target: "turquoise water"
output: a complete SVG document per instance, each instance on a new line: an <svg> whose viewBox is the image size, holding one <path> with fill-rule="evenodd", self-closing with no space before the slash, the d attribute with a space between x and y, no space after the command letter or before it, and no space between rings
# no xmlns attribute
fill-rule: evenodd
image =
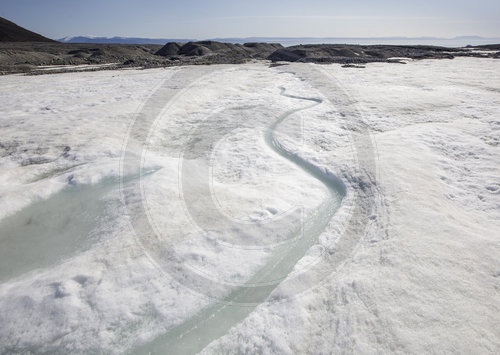
<svg viewBox="0 0 500 355"><path fill-rule="evenodd" d="M0 283L30 271L55 265L64 259L80 251L85 250L100 239L99 226L105 226L111 216L105 211L109 206L110 200L105 197L112 191L118 192L120 177L107 177L96 184L88 185L75 185L69 184L62 190L47 199L35 202L16 213L0 220ZM125 184L139 176L124 177L121 182ZM151 174L154 170L142 172L141 175Z"/></svg>

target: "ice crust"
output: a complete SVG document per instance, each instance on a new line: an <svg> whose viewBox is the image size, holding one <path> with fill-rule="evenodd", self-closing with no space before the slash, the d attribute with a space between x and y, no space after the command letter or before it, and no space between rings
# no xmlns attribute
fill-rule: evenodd
<svg viewBox="0 0 500 355"><path fill-rule="evenodd" d="M341 86L356 103L370 130L377 156L376 207L353 254L323 282L299 296L286 287L278 288L242 322L204 349L203 353L312 353L437 352L496 353L500 347L499 329L500 182L499 149L500 65L496 60L463 58L450 61L411 61L404 65L375 63L362 70L350 70L333 64L320 68ZM128 128L145 99L164 81L170 79L179 68L0 77L1 132L0 149L0 226L32 206L36 206L75 186L96 189L104 183L110 186L96 197L104 205L102 216L77 244L52 256L51 261L6 279L0 284L0 352L121 353L154 339L215 301L177 283L150 259L131 228L123 209L118 180L125 139L134 139ZM142 177L142 193L135 203L146 200L151 221L169 242L175 241L175 252L190 268L231 286L246 282L273 253L276 231L254 236L256 245L269 240L269 248L234 248L195 226L186 211L179 185L179 164L189 135L201 120L214 120L213 129L238 119L242 125L214 147L212 190L224 215L249 223L268 220L299 205L310 212L326 197L324 186L271 151L264 142L263 132L281 113L304 106L303 102L280 95L281 87L297 96L326 98L308 82L282 68L251 64L207 69L207 76L174 100L156 122L147 143L143 167L153 172ZM285 148L339 177L348 189L341 207L317 243L293 269L299 274L317 261L324 249L335 248L359 187L349 125L334 104L326 102L288 117L276 135ZM15 244L0 235L0 245L4 251Z"/></svg>

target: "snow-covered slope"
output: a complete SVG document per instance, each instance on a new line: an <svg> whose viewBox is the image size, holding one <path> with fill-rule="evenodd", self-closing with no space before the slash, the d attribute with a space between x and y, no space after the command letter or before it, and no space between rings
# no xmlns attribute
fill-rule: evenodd
<svg viewBox="0 0 500 355"><path fill-rule="evenodd" d="M0 352L113 353L180 348L174 332L192 333L202 340L188 349L210 353L314 353L435 352L494 353L499 351L500 210L499 121L500 94L499 61L466 58L449 61L415 61L404 65L372 64L362 71L333 66L293 65L270 68L262 64L60 74L45 76L5 76L1 78L0 207ZM329 193L323 183L291 160L278 154L266 141L266 131L281 117L274 134L280 148L327 176L341 181L346 193L333 217L289 273L269 266L282 265L276 257L294 234L295 226L274 223L278 217L294 216L309 230ZM206 230L191 206L189 191L205 178L186 166L209 153L210 191L222 216L236 222L234 231ZM264 268L277 277L263 303L258 293L230 296L255 281ZM247 301L248 311L232 313L215 305L216 297ZM211 317L224 322L223 334L185 328L195 321L202 325ZM141 222L134 215L144 208L157 237L141 235ZM136 156L141 163L139 174L119 175L127 170L128 158ZM219 137L204 154L189 155L207 137ZM200 279L218 290L200 290Z"/></svg>

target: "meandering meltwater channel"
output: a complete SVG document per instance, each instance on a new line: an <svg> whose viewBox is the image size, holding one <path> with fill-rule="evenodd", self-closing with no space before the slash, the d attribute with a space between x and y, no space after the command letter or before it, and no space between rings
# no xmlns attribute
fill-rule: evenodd
<svg viewBox="0 0 500 355"><path fill-rule="evenodd" d="M199 313L150 342L133 349L132 354L193 354L200 351L213 341L226 334L229 329L243 320L260 304L264 302L275 288L290 274L297 263L316 242L339 207L346 192L344 184L334 176L327 173L299 156L288 151L280 143L275 134L278 126L292 114L309 109L322 103L321 99L296 96L288 94L283 87L280 95L298 100L311 102L306 106L288 111L276 119L265 132L264 136L266 144L275 152L282 157L292 162L297 166L324 184L328 192L326 199L322 201L312 214L306 216L301 229L294 238L276 248L272 256L267 262L246 284L239 287L222 300L200 311Z"/></svg>

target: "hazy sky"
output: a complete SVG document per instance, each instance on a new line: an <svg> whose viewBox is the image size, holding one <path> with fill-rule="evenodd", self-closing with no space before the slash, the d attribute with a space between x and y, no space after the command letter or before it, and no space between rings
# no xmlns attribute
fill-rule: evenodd
<svg viewBox="0 0 500 355"><path fill-rule="evenodd" d="M227 0L180 0L176 1L140 0L0 0L0 15L22 26L51 38L59 38L72 35L82 35L175 38L196 38L265 36L294 37L340 37L427 36L450 37L465 35L477 35L487 37L500 37L500 0L478 0L474 1L452 0L415 1L397 0L369 1L306 0L257 0L249 1Z"/></svg>

